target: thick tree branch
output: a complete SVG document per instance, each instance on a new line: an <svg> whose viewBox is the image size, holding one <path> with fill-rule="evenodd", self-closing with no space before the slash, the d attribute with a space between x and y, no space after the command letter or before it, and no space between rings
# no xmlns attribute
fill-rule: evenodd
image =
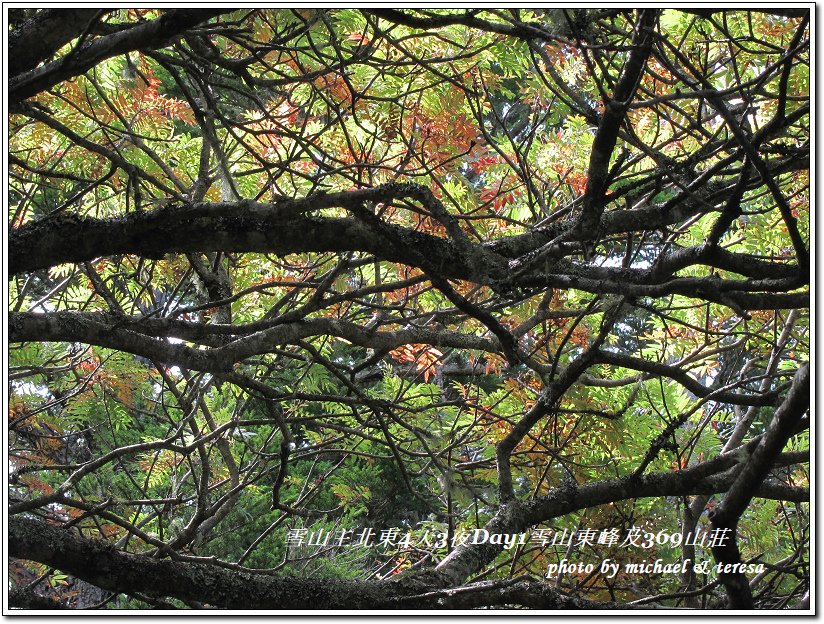
<svg viewBox="0 0 824 624"><path fill-rule="evenodd" d="M741 564L741 556L738 548L736 535L739 519L755 494L755 488L763 483L775 461L790 437L796 432L798 424L810 408L810 364L805 364L798 369L787 397L776 411L766 432L736 477L720 505L711 513L711 523L714 529L727 531L728 539L712 549L717 562L727 565ZM752 595L745 575L741 572L724 570L719 575L719 579L727 590L729 607L735 609L753 609Z"/></svg>
<svg viewBox="0 0 824 624"><path fill-rule="evenodd" d="M243 610L254 609L352 609L455 608L514 604L528 607L549 609L620 608L618 603L604 603L562 596L555 588L544 583L519 579L512 583L484 583L453 590L438 590L444 576L432 571L412 572L391 581L349 581L270 576L198 563L176 561L123 552L105 542L80 538L71 532L37 520L14 517L9 522L10 556L41 562L74 575L108 591L145 594L151 597L171 597L186 601L196 601L208 606ZM19 592L13 596L20 606L43 608L42 599L24 598Z"/></svg>
<svg viewBox="0 0 824 624"><path fill-rule="evenodd" d="M758 439L742 447L739 452L722 455L714 459L684 470L625 477L600 481L584 485L569 484L552 490L548 495L528 502L513 501L502 506L500 510L484 527L491 533L514 533L575 511L624 500L660 496L681 496L693 494L714 494L728 490L735 482L745 464L741 464L741 457L747 458L760 440ZM493 560L502 550L501 545L488 544L459 546L437 566L438 570L447 575L453 585L460 584ZM771 497L779 492L774 488L755 489L754 496ZM797 495L804 496L803 490Z"/></svg>
<svg viewBox="0 0 824 624"><path fill-rule="evenodd" d="M87 9L42 9L17 28L9 32L7 57L9 62L8 68L9 76L14 77L22 72L30 70L54 54L63 46L82 34L93 20L105 14L106 10L93 8Z"/></svg>
<svg viewBox="0 0 824 624"><path fill-rule="evenodd" d="M226 373L236 363L253 356L271 352L277 346L296 343L305 338L324 335L340 337L360 346L383 350L389 350L405 344L418 343L436 346L497 352L500 348L496 341L454 331L414 327L392 331L375 331L350 322L324 318L313 318L283 324L249 333L242 326L210 325L162 319L131 319L105 313L86 314L63 311L48 314L25 313L11 313L8 326L10 342L22 342L30 340L72 342L81 342L120 350L168 364L175 364L195 370ZM240 336L233 342L205 350L168 342L159 338L176 338L221 345L228 333Z"/></svg>
<svg viewBox="0 0 824 624"><path fill-rule="evenodd" d="M10 107L65 80L85 72L104 60L130 51L147 48L151 49L167 45L177 37L199 24L228 11L227 9L173 9L156 19L94 40L83 45L77 52L66 58L62 58L35 69L11 77L7 91Z"/></svg>
<svg viewBox="0 0 824 624"><path fill-rule="evenodd" d="M592 292L658 297L673 294L701 297L744 310L806 306L809 293L786 293L805 284L800 277L772 277L788 273L782 268L771 269L767 263L738 255L697 250L695 260L717 258L719 263L742 270L751 263L756 275L770 274L770 278L738 280L711 278L670 278L660 269L607 269L558 261L547 274L541 266L512 275L506 262L539 249L549 241L533 233L476 246L469 257L456 249L452 241L383 222L379 231L356 219L303 216L307 212L333 206L357 208L363 201L385 201L409 195L409 185L390 184L360 191L318 195L271 204L245 202L196 203L111 219L94 219L65 213L30 223L9 232L10 275L65 263L128 252L158 259L169 253L224 251L275 253L281 255L304 252L357 251L371 253L380 259L417 266L425 256L426 268L446 277L495 286L542 288L578 288ZM607 230L631 230L635 211L605 214L602 221ZM683 256L672 268L683 268Z"/></svg>
<svg viewBox="0 0 824 624"><path fill-rule="evenodd" d="M228 570L211 565L173 561L123 552L106 542L83 539L68 531L41 521L12 516L9 521L9 554L14 557L38 561L79 577L101 588L116 592L138 592L153 596L168 596L231 609L304 609L310 605L314 608L337 609L359 609L378 608L386 603L393 593L393 585L376 582L340 581L328 579L279 578Z"/></svg>
<svg viewBox="0 0 824 624"><path fill-rule="evenodd" d="M659 11L652 9L642 9L633 35L631 52L618 80L611 98L603 103L604 109L591 149L587 175L587 182L579 228L594 237L601 220L604 203L604 195L608 186L608 173L611 157L617 141L620 129L645 69L646 62L651 50L653 39L653 27Z"/></svg>

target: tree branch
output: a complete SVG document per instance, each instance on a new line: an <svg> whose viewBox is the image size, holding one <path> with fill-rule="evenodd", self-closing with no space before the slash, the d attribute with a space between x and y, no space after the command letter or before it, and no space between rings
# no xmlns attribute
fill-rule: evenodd
<svg viewBox="0 0 824 624"><path fill-rule="evenodd" d="M11 77L7 91L10 109L23 100L48 89L67 79L82 74L104 60L133 50L162 47L200 23L229 11L229 9L175 9L167 11L159 18L94 40L84 45L70 57L59 59L38 68ZM50 23L59 25L58 14L51 14ZM39 54L27 60L27 64L31 63ZM26 40L20 39L21 45Z"/></svg>

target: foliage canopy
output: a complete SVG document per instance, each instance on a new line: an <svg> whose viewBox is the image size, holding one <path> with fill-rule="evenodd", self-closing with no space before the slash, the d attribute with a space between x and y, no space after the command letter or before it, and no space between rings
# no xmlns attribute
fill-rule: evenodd
<svg viewBox="0 0 824 624"><path fill-rule="evenodd" d="M473 608L802 607L809 602L810 78L809 10L489 9L16 9L9 9L8 451L11 606L306 608ZM765 564L757 570L638 574L623 566L654 561ZM647 547L621 542L635 531L671 534ZM732 536L714 547L684 537L714 530ZM528 535L510 548L466 535ZM596 572L557 570L562 560L595 564ZM611 578L598 570L604 558L623 565Z"/></svg>

